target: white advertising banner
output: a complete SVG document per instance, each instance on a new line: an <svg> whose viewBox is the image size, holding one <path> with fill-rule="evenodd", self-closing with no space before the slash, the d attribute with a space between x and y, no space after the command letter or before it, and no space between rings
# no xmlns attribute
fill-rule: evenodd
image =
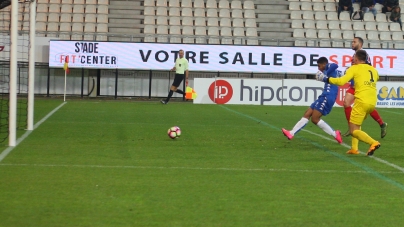
<svg viewBox="0 0 404 227"><path fill-rule="evenodd" d="M69 56L69 68L98 68L103 69L107 68L159 70L167 70L172 68L179 50L183 49L190 64L190 70L199 71L244 72L279 73L293 73L312 74L317 71L317 59L323 56L328 58L330 62L337 63L341 69L351 65L352 49L322 48L282 47L256 46L207 45L176 44L136 43L102 42L68 41L51 40L49 51L49 67L63 67L65 56ZM403 75L404 61L404 50L370 49L368 51L374 66L378 70L380 75L387 75L396 76Z"/></svg>
<svg viewBox="0 0 404 227"><path fill-rule="evenodd" d="M278 105L301 106L310 106L322 92L325 83L314 80L304 80L286 79L282 80L260 79L239 79L217 78L196 78L194 82L194 89L198 95L194 102L196 104L235 104L258 105ZM377 82L378 98L377 107L404 108L404 83L382 82ZM339 87L338 94L335 105L336 106L342 107L346 90L349 88L349 83Z"/></svg>

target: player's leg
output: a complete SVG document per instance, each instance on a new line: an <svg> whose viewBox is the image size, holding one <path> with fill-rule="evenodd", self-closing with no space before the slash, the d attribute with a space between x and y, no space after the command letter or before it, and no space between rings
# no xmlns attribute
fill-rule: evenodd
<svg viewBox="0 0 404 227"><path fill-rule="evenodd" d="M381 138L384 138L386 136L387 132L387 123L384 122L380 116L377 110L375 108L370 114L370 115L379 125L381 129Z"/></svg>
<svg viewBox="0 0 404 227"><path fill-rule="evenodd" d="M353 137L357 139L370 145L370 147L367 153L368 157L369 156L373 155L374 151L380 147L380 143L371 137L365 132L361 130L361 126L367 114L371 112L374 108L375 107L367 104L355 102L352 111L350 121L350 132L352 136Z"/></svg>
<svg viewBox="0 0 404 227"><path fill-rule="evenodd" d="M173 82L167 97L165 100L161 100L162 105L163 104L167 104L171 98L174 92L177 92L181 94L184 94L184 92L178 89L178 87L181 83L183 79L183 75L177 74L176 74ZM179 90L180 92L177 91Z"/></svg>
<svg viewBox="0 0 404 227"><path fill-rule="evenodd" d="M282 129L283 134L290 140L293 139L294 135L300 131L301 129L305 127L309 120L312 114L313 110L312 108L308 108L304 114L304 115L295 125L292 130L289 131L283 128Z"/></svg>
<svg viewBox="0 0 404 227"><path fill-rule="evenodd" d="M344 104L344 111L349 127L349 121L352 109L352 104L354 101L354 90L351 86L346 92L344 99L343 106ZM349 136L349 128L346 133L343 134L343 136Z"/></svg>
<svg viewBox="0 0 404 227"><path fill-rule="evenodd" d="M323 120L321 118L323 115L323 113L319 111L321 110L314 109L313 112L311 119L312 122L323 130L323 131L332 136L336 139L338 143L342 143L342 139L341 134L339 130L336 130L336 131L333 129ZM323 109L324 111L324 108Z"/></svg>

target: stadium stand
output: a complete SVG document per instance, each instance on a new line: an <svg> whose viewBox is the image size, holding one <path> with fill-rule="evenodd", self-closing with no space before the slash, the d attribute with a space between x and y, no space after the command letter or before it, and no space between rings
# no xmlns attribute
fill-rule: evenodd
<svg viewBox="0 0 404 227"><path fill-rule="evenodd" d="M375 7L379 13L375 17L370 13L365 13L363 22L351 20L348 12L342 11L338 19L337 8L338 0L253 0L146 0L134 1L112 0L37 0L37 31L39 36L46 36L70 39L92 39L114 41L202 43L254 45L304 46L339 47L349 48L353 36L362 36L366 41L365 47L396 48L402 48L401 44L403 32L398 23L389 22L388 15L381 13L382 5L377 3ZM28 18L29 7L20 7L19 17L21 29L26 31ZM4 30L9 30L9 18L2 17ZM353 3L354 11L359 9L359 3ZM10 10L9 6L2 10Z"/></svg>

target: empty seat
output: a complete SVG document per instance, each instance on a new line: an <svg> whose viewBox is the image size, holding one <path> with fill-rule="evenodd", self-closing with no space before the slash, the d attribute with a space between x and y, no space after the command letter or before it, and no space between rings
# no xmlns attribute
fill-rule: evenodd
<svg viewBox="0 0 404 227"><path fill-rule="evenodd" d="M289 10L293 11L296 10L298 10L296 11L300 10L300 2L290 2L289 5Z"/></svg>
<svg viewBox="0 0 404 227"><path fill-rule="evenodd" d="M72 26L72 32L83 32L83 24L81 23L73 23Z"/></svg>
<svg viewBox="0 0 404 227"><path fill-rule="evenodd" d="M205 17L205 10L201 8L197 8L199 9L195 9L194 13L194 17Z"/></svg>
<svg viewBox="0 0 404 227"><path fill-rule="evenodd" d="M163 16L159 16L158 15L156 24L159 25L166 25L168 24L168 20L167 17Z"/></svg>
<svg viewBox="0 0 404 227"><path fill-rule="evenodd" d="M390 31L394 31L392 32L397 31L401 31L401 27L400 27L399 23L395 23L393 22L391 23L390 24Z"/></svg>
<svg viewBox="0 0 404 227"><path fill-rule="evenodd" d="M369 31L373 31L377 30L376 25L376 23L374 22L365 22L365 30Z"/></svg>
<svg viewBox="0 0 404 227"><path fill-rule="evenodd" d="M243 15L241 10L237 9L236 10L232 10L232 12L231 17L234 18L243 18Z"/></svg>
<svg viewBox="0 0 404 227"><path fill-rule="evenodd" d="M366 32L364 31L353 31L355 32L355 36L357 37L361 37L362 39L367 40Z"/></svg>
<svg viewBox="0 0 404 227"><path fill-rule="evenodd" d="M326 12L322 12L318 11L319 12L315 12L315 20L319 21L323 20L323 21L327 20L326 16Z"/></svg>
<svg viewBox="0 0 404 227"><path fill-rule="evenodd" d="M245 10L244 13L244 18L252 18L250 19L256 18L255 11L256 10ZM235 17L233 16L232 16L233 18ZM234 14L234 11L233 12Z"/></svg>
<svg viewBox="0 0 404 227"><path fill-rule="evenodd" d="M182 18L182 25L185 26L192 26L194 25L193 20L191 17L186 17Z"/></svg>
<svg viewBox="0 0 404 227"><path fill-rule="evenodd" d="M206 4L206 8L217 8L217 4L216 0L207 0ZM228 5L229 4L227 0L227 7L225 7L226 3L226 1L221 1L222 3L222 7L218 7L221 8L229 8Z"/></svg>
<svg viewBox="0 0 404 227"><path fill-rule="evenodd" d="M220 0L219 3L218 8L224 9L228 9L230 8L229 5L229 1L227 0ZM211 0L214 1L216 0ZM208 8L208 3L207 6ZM208 1L209 3L209 0Z"/></svg>
<svg viewBox="0 0 404 227"><path fill-rule="evenodd" d="M257 31L257 30L258 29L254 28L247 27L246 32L246 36L249 37L256 37L258 36Z"/></svg>
<svg viewBox="0 0 404 227"><path fill-rule="evenodd" d="M324 5L322 2L317 2L313 4L313 11L323 11L325 10Z"/></svg>
<svg viewBox="0 0 404 227"><path fill-rule="evenodd" d="M59 4L50 4L49 7L49 12L52 13L60 13L60 8Z"/></svg>
<svg viewBox="0 0 404 227"><path fill-rule="evenodd" d="M207 15L205 16L210 17L217 17L218 16L217 9L208 9L207 11Z"/></svg>
<svg viewBox="0 0 404 227"><path fill-rule="evenodd" d="M257 24L256 19L246 19L245 22L245 27L249 28L253 28L257 27Z"/></svg>
<svg viewBox="0 0 404 227"><path fill-rule="evenodd" d="M47 22L48 20L47 14L45 13L37 13L36 21L39 22ZM7 16L5 17L2 15L0 16L4 18L1 18L0 19L2 19L4 22L5 20L10 21L10 18L7 17L10 17L10 14L6 13L3 15ZM53 22L58 22L59 20L59 15L57 14L53 14L57 16L57 20L53 20L56 18L50 18L49 20ZM0 24L3 23L1 20ZM22 21L22 19L18 19L21 21ZM22 17L22 14L18 14L21 15Z"/></svg>
<svg viewBox="0 0 404 227"><path fill-rule="evenodd" d="M57 13L50 13L48 19L49 22L59 22L59 14ZM38 18L37 16L37 20L38 22Z"/></svg>
<svg viewBox="0 0 404 227"><path fill-rule="evenodd" d="M393 32L392 35L392 40L397 41L403 41L403 33L401 32Z"/></svg>
<svg viewBox="0 0 404 227"><path fill-rule="evenodd" d="M108 6L106 5L98 5L97 12L99 14L108 14L109 12Z"/></svg>
<svg viewBox="0 0 404 227"><path fill-rule="evenodd" d="M328 29L328 26L327 21L317 21L316 26L317 29Z"/></svg>
<svg viewBox="0 0 404 227"><path fill-rule="evenodd" d="M331 21L334 20L339 20L338 17L338 16L337 12L328 12L327 15L327 20Z"/></svg>
<svg viewBox="0 0 404 227"><path fill-rule="evenodd" d="M244 23L243 19L237 18L235 19L233 19L233 27L244 27Z"/></svg>
<svg viewBox="0 0 404 227"><path fill-rule="evenodd" d="M153 16L145 16L144 20L144 24L147 25L154 25L155 23L155 17Z"/></svg>
<svg viewBox="0 0 404 227"><path fill-rule="evenodd" d="M194 0L194 6L193 4L194 8L205 8L205 5L203 0Z"/></svg>
<svg viewBox="0 0 404 227"><path fill-rule="evenodd" d="M84 32L95 32L96 30L96 28L95 23L85 23L84 30Z"/></svg>
<svg viewBox="0 0 404 227"><path fill-rule="evenodd" d="M244 1L243 8L247 10L251 10L255 9L254 2L252 1Z"/></svg>
<svg viewBox="0 0 404 227"><path fill-rule="evenodd" d="M46 23L42 22L36 22L36 26L35 24L36 28L36 30L39 31L46 31Z"/></svg>
<svg viewBox="0 0 404 227"><path fill-rule="evenodd" d="M172 25L181 25L180 17L169 17L169 24Z"/></svg>
<svg viewBox="0 0 404 227"><path fill-rule="evenodd" d="M290 19L302 19L302 12L300 11L291 11Z"/></svg>
<svg viewBox="0 0 404 227"><path fill-rule="evenodd" d="M180 7L180 3L179 0L169 0L168 5L170 8L171 10L171 7Z"/></svg>
<svg viewBox="0 0 404 227"><path fill-rule="evenodd" d="M307 28L311 28L314 29L315 27L315 25L314 20L308 20L304 21L304 28L309 29Z"/></svg>
<svg viewBox="0 0 404 227"><path fill-rule="evenodd" d="M231 27L231 20L228 18L221 18L220 21L220 26L223 27Z"/></svg>
<svg viewBox="0 0 404 227"><path fill-rule="evenodd" d="M192 0L182 0L181 3L181 7L186 8L192 8Z"/></svg>
<svg viewBox="0 0 404 227"><path fill-rule="evenodd" d="M74 4L85 4L85 0L74 0Z"/></svg>
<svg viewBox="0 0 404 227"><path fill-rule="evenodd" d="M195 43L206 43L206 27L196 27L195 30L195 35L199 37L197 37L195 39Z"/></svg>
<svg viewBox="0 0 404 227"><path fill-rule="evenodd" d="M329 21L328 26L329 29L332 30L336 30L340 29L340 22L338 21Z"/></svg>
<svg viewBox="0 0 404 227"><path fill-rule="evenodd" d="M293 32L293 37L298 38L305 38L304 31L304 29L294 29Z"/></svg>
<svg viewBox="0 0 404 227"><path fill-rule="evenodd" d="M336 11L337 10L336 7L335 3L325 3L325 11Z"/></svg>
<svg viewBox="0 0 404 227"><path fill-rule="evenodd" d="M306 20L314 20L314 18L313 11L304 11L303 14L303 19Z"/></svg>
<svg viewBox="0 0 404 227"><path fill-rule="evenodd" d="M146 34L155 34L155 26L153 25L145 25L143 33ZM98 25L97 28L97 32L99 32L98 29Z"/></svg>
<svg viewBox="0 0 404 227"><path fill-rule="evenodd" d="M342 21L341 24L341 30L352 30L352 23L349 21Z"/></svg>
<svg viewBox="0 0 404 227"><path fill-rule="evenodd" d="M369 21L375 21L375 17L374 17L373 13L369 12L364 14L364 19L363 17L364 21L368 22Z"/></svg>
<svg viewBox="0 0 404 227"><path fill-rule="evenodd" d="M350 13L346 11L342 11L340 14L340 16L339 20L344 21L351 21L350 14Z"/></svg>
<svg viewBox="0 0 404 227"><path fill-rule="evenodd" d="M360 9L360 3L353 3L353 12L359 11Z"/></svg>
<svg viewBox="0 0 404 227"><path fill-rule="evenodd" d="M205 18L195 18L195 26L206 26L206 22ZM216 19L217 21L217 18L209 18L209 20L212 19ZM214 20L210 20L212 21L210 22L214 24ZM210 26L209 24L208 26ZM217 24L216 26L218 26Z"/></svg>
<svg viewBox="0 0 404 227"><path fill-rule="evenodd" d="M109 4L108 0L98 0L98 5L109 5Z"/></svg>
<svg viewBox="0 0 404 227"><path fill-rule="evenodd" d="M231 9L242 9L241 1L237 0L233 0L232 2L231 0Z"/></svg>
<svg viewBox="0 0 404 227"><path fill-rule="evenodd" d="M61 8L61 12L62 14L65 13L72 13L72 5L70 4L62 4Z"/></svg>
<svg viewBox="0 0 404 227"><path fill-rule="evenodd" d="M379 22L387 22L386 15L387 14L376 14L376 21Z"/></svg>
<svg viewBox="0 0 404 227"><path fill-rule="evenodd" d="M342 36L345 41L344 42L345 47L351 47L351 41L353 40L354 36L354 35L353 31L343 31Z"/></svg>
<svg viewBox="0 0 404 227"><path fill-rule="evenodd" d="M303 24L301 20L292 20L291 27L294 28L303 28Z"/></svg>
<svg viewBox="0 0 404 227"><path fill-rule="evenodd" d="M108 16L107 14L98 14L97 17L97 23L109 23Z"/></svg>
<svg viewBox="0 0 404 227"><path fill-rule="evenodd" d="M208 26L217 26L215 27L219 26L218 18L208 18L207 25Z"/></svg>
<svg viewBox="0 0 404 227"><path fill-rule="evenodd" d="M84 18L83 14L73 14L72 21L73 22L80 23L84 22ZM85 22L91 23L95 23L96 22L96 18L95 14L88 14L90 15L86 15L85 20Z"/></svg>
<svg viewBox="0 0 404 227"><path fill-rule="evenodd" d="M244 29L245 28L234 28L233 35L234 36L238 37L242 37L245 36Z"/></svg>
<svg viewBox="0 0 404 227"><path fill-rule="evenodd" d="M96 5L86 5L85 9L85 13L88 14L93 14L97 13L97 10Z"/></svg>
<svg viewBox="0 0 404 227"><path fill-rule="evenodd" d="M190 8L183 8L181 11L181 16L186 17L192 17L193 15L192 9Z"/></svg>
<svg viewBox="0 0 404 227"><path fill-rule="evenodd" d="M88 5L96 5L97 4L97 0L87 0L84 2Z"/></svg>
<svg viewBox="0 0 404 227"><path fill-rule="evenodd" d="M359 21L355 21L354 23L353 21L353 30L357 30L355 31L361 30L365 30L364 26L364 22ZM341 29L343 29L342 26Z"/></svg>
<svg viewBox="0 0 404 227"><path fill-rule="evenodd" d="M61 14L60 17L60 22L70 22L68 23L72 22L72 15L70 14Z"/></svg>
<svg viewBox="0 0 404 227"><path fill-rule="evenodd" d="M330 34L330 38L333 39L342 39L342 34L340 30L331 30Z"/></svg>
<svg viewBox="0 0 404 227"><path fill-rule="evenodd" d="M322 29L324 30L319 30L318 33L318 38L321 39L330 39L330 35L328 30L326 30Z"/></svg>
<svg viewBox="0 0 404 227"><path fill-rule="evenodd" d="M377 30L380 31L389 31L389 23L385 22L378 22L377 25Z"/></svg>
<svg viewBox="0 0 404 227"><path fill-rule="evenodd" d="M167 0L157 0L156 2L156 6L159 7L167 7Z"/></svg>
<svg viewBox="0 0 404 227"><path fill-rule="evenodd" d="M73 13L82 13L83 15L84 11L84 5L74 5L73 8Z"/></svg>
<svg viewBox="0 0 404 227"><path fill-rule="evenodd" d="M368 40L379 40L379 35L377 31L369 31L367 36Z"/></svg>
<svg viewBox="0 0 404 227"><path fill-rule="evenodd" d="M230 13L229 9L220 9L219 13L219 17L222 18L230 18Z"/></svg>
<svg viewBox="0 0 404 227"><path fill-rule="evenodd" d="M180 16L180 8L176 8L170 7L169 11L169 15L170 17L172 16L176 17Z"/></svg>
<svg viewBox="0 0 404 227"><path fill-rule="evenodd" d="M223 36L232 36L232 32L231 28L227 27L223 28L221 28L220 31L220 35Z"/></svg>
<svg viewBox="0 0 404 227"><path fill-rule="evenodd" d="M37 3L40 4L44 3L45 4L49 3L49 1L47 0L38 0Z"/></svg>
<svg viewBox="0 0 404 227"><path fill-rule="evenodd" d="M305 37L308 38L313 38L317 39L317 31L314 29L306 29L305 32Z"/></svg>
<svg viewBox="0 0 404 227"><path fill-rule="evenodd" d="M186 36L183 39L183 43L195 43L194 36L193 38L194 32L193 28L189 26L184 26L182 32L183 36Z"/></svg>
<svg viewBox="0 0 404 227"><path fill-rule="evenodd" d="M47 31L55 32L59 30L59 24L54 22L50 22L52 23L48 23L47 27Z"/></svg>
<svg viewBox="0 0 404 227"><path fill-rule="evenodd" d="M300 7L302 11L312 11L313 9L312 10L312 6L311 2L302 2Z"/></svg>
<svg viewBox="0 0 404 227"><path fill-rule="evenodd" d="M180 26L170 26L169 33L170 34L175 35L179 35L181 34L181 30Z"/></svg>
<svg viewBox="0 0 404 227"><path fill-rule="evenodd" d="M157 36L157 42L168 42L168 36L167 38L168 30L168 26L164 25L160 25L158 26L157 27L157 34L159 34L159 36Z"/></svg>
<svg viewBox="0 0 404 227"><path fill-rule="evenodd" d="M61 23L60 26L60 31L63 32L70 32L71 30L71 24L69 23Z"/></svg>
<svg viewBox="0 0 404 227"><path fill-rule="evenodd" d="M167 8L165 7L158 7L156 11L156 15L159 16L167 16Z"/></svg>
<svg viewBox="0 0 404 227"><path fill-rule="evenodd" d="M46 4L37 4L37 13L48 13L48 5Z"/></svg>
<svg viewBox="0 0 404 227"><path fill-rule="evenodd" d="M108 31L108 25L106 24L97 24L97 32L100 33L107 33ZM154 27L153 25L153 29L154 31Z"/></svg>

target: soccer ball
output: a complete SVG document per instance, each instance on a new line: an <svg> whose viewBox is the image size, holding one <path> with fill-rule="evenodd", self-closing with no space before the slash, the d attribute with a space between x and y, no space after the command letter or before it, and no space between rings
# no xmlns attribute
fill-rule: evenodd
<svg viewBox="0 0 404 227"><path fill-rule="evenodd" d="M324 76L323 72L319 71L316 73L316 79L320 81L321 81Z"/></svg>
<svg viewBox="0 0 404 227"><path fill-rule="evenodd" d="M170 128L169 128L167 133L168 135L171 139L175 139L181 136L181 130L178 126L174 126Z"/></svg>

